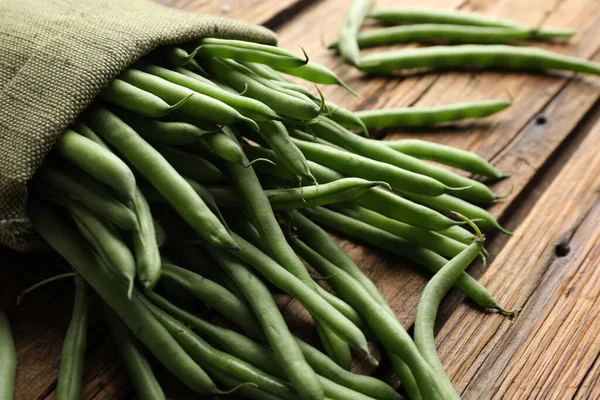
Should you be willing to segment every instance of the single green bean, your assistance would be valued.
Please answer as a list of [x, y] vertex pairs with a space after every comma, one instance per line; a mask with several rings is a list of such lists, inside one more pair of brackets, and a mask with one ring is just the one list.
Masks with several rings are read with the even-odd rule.
[[97, 107], [88, 113], [88, 121], [94, 130], [108, 141], [124, 155], [167, 200], [188, 223], [206, 240], [220, 247], [236, 247], [227, 230], [210, 210], [193, 189], [161, 155], [132, 129], [107, 109]]
[[[358, 35], [357, 40], [359, 48], [364, 48], [401, 43], [418, 42], [424, 43], [441, 42], [472, 44], [494, 44], [520, 40], [550, 39], [557, 37], [567, 37], [572, 35], [573, 31], [569, 30], [545, 31], [534, 28], [509, 28], [469, 26], [445, 24], [424, 23], [415, 25], [395, 26], [364, 32]], [[328, 46], [331, 49], [337, 49], [340, 44], [336, 42]]]
[[17, 366], [17, 362], [16, 349], [9, 321], [5, 313], [0, 309], [0, 351], [2, 355], [0, 358], [0, 399], [5, 400], [12, 400], [14, 395], [14, 389]]
[[73, 312], [62, 347], [60, 367], [56, 390], [56, 397], [59, 399], [75, 400], [80, 398], [84, 369], [85, 355], [87, 344], [88, 294], [88, 289], [86, 283], [81, 276], [75, 276], [75, 298]]
[[238, 144], [230, 139], [228, 136], [221, 132], [219, 132], [206, 136], [205, 141], [208, 145], [212, 151], [220, 157], [230, 162], [242, 164], [244, 159], [244, 156], [242, 151]]
[[165, 64], [172, 68], [186, 67], [185, 68], [199, 73], [206, 74], [206, 73], [194, 58], [196, 53], [194, 50], [191, 54], [179, 47], [171, 47], [164, 49], [156, 49], [149, 55], [157, 55], [157, 59], [165, 62]]
[[261, 102], [251, 98], [232, 93], [220, 88], [212, 83], [210, 84], [198, 79], [193, 72], [190, 72], [183, 69], [177, 69], [176, 71], [149, 64], [145, 64], [140, 67], [141, 70], [160, 77], [174, 83], [188, 88], [194, 91], [214, 98], [236, 109], [242, 114], [254, 119], [263, 120], [267, 120], [278, 119], [277, 114], [270, 108]]
[[196, 393], [209, 394], [218, 392], [215, 385], [199, 366], [192, 360], [156, 318], [149, 312], [141, 301], [142, 297], [135, 288], [132, 298], [128, 299], [122, 281], [101, 263], [94, 253], [71, 227], [65, 225], [63, 221], [44, 205], [36, 200], [31, 200], [28, 205], [28, 215], [35, 230], [57, 251], [66, 259], [69, 263], [94, 289], [102, 298], [119, 316], [127, 325], [132, 332], [157, 358], [174, 376]]
[[136, 184], [135, 178], [129, 167], [117, 156], [100, 145], [85, 137], [67, 128], [60, 136], [54, 147], [55, 150], [62, 156], [103, 183], [113, 188], [127, 200], [131, 200], [134, 195]]
[[174, 101], [186, 97], [190, 97], [179, 107], [179, 111], [187, 115], [220, 125], [230, 125], [235, 123], [244, 121], [255, 129], [258, 129], [255, 122], [239, 113], [236, 109], [210, 96], [205, 95], [159, 77], [142, 71], [130, 68], [121, 73], [120, 78], [140, 88], [148, 91], [160, 97], [166, 101]]
[[378, 180], [387, 182], [394, 190], [404, 190], [414, 192], [428, 196], [437, 196], [453, 189], [428, 176], [422, 175], [382, 162], [375, 160], [353, 153], [314, 143], [307, 142], [292, 138], [292, 142], [297, 145], [307, 158], [311, 160], [343, 173], [365, 179], [374, 181]]
[[485, 159], [475, 153], [432, 142], [415, 139], [403, 139], [395, 141], [383, 141], [383, 143], [393, 149], [417, 158], [438, 162], [450, 166], [458, 168], [479, 175], [496, 179], [502, 179], [509, 175], [499, 171]]
[[345, 17], [339, 32], [339, 49], [344, 61], [353, 65], [358, 65], [360, 56], [357, 41], [357, 35], [362, 25], [364, 20], [368, 13], [372, 5], [372, 0], [353, 0], [346, 12]]
[[242, 382], [231, 377], [232, 375], [214, 368], [207, 368], [212, 376], [231, 390], [235, 390], [235, 393], [240, 395], [246, 398], [258, 400], [284, 400], [284, 398], [279, 396], [274, 395], [267, 391], [257, 386], [245, 385]]
[[284, 55], [258, 49], [250, 49], [231, 45], [207, 43], [204, 39], [198, 51], [198, 56], [203, 57], [212, 57], [226, 59], [233, 59], [240, 62], [251, 62], [265, 64], [271, 66], [276, 65], [282, 68], [296, 68], [306, 64], [309, 58], [302, 59], [291, 53]]
[[138, 226], [137, 219], [133, 211], [115, 198], [106, 187], [91, 177], [84, 174], [75, 169], [67, 168], [63, 166], [59, 167], [50, 163], [46, 163], [44, 167], [38, 170], [37, 175], [43, 184], [46, 184], [56, 191], [65, 195], [69, 198], [80, 202], [102, 216], [108, 219], [120, 228], [127, 231], [137, 230]]
[[301, 78], [314, 83], [337, 85], [341, 86], [356, 97], [361, 97], [353, 90], [332, 71], [324, 66], [320, 64], [309, 61], [307, 64], [297, 68], [289, 69], [280, 69], [275, 67], [273, 68], [283, 73]]
[[369, 136], [368, 129], [361, 119], [358, 117], [356, 113], [346, 109], [338, 105], [328, 101], [326, 101], [326, 105], [329, 112], [329, 118], [334, 121], [346, 128], [351, 129], [358, 129], [364, 132], [365, 136]]
[[162, 156], [181, 174], [200, 182], [222, 182], [228, 180], [227, 176], [212, 163], [201, 156], [170, 146], [157, 146]]
[[289, 57], [295, 57], [295, 55], [287, 50], [276, 46], [258, 43], [256, 42], [240, 40], [225, 39], [215, 38], [203, 38], [200, 43], [202, 45], [223, 45], [236, 47], [242, 49], [253, 50], [259, 52], [265, 52], [277, 55]]
[[420, 48], [414, 48], [369, 55], [362, 58], [358, 68], [367, 73], [386, 73], [411, 68], [461, 68], [465, 67], [494, 68], [522, 71], [528, 69], [537, 71], [556, 70], [562, 70], [600, 75], [600, 65], [591, 61], [574, 57], [559, 54], [546, 50], [534, 47], [521, 47], [502, 45], [458, 45], [456, 46], [435, 46]]
[[136, 259], [137, 274], [144, 287], [149, 289], [154, 287], [160, 278], [161, 274], [161, 262], [160, 253], [156, 236], [156, 229], [149, 205], [141, 191], [137, 189], [133, 204], [139, 225], [139, 229], [133, 232], [133, 246]]
[[292, 81], [284, 77], [272, 68], [270, 66], [262, 64], [249, 62], [246, 62], [242, 64], [261, 77], [279, 82], [283, 82], [288, 83]]
[[[327, 209], [320, 207], [306, 209], [305, 213], [319, 223], [337, 231], [362, 240], [375, 246], [406, 258], [416, 264], [424, 267], [434, 273], [438, 271], [447, 263], [446, 259], [431, 251], [415, 245], [382, 230]], [[504, 313], [504, 309], [500, 307], [485, 288], [476, 280], [464, 272], [459, 279], [455, 282], [455, 286], [482, 308], [492, 308]]]
[[[439, 270], [427, 284], [419, 301], [416, 314], [414, 331], [415, 343], [420, 352], [437, 374], [448, 387], [454, 389], [451, 384], [446, 374], [442, 364], [437, 355], [434, 334], [434, 328], [436, 316], [442, 299], [465, 270], [473, 261], [481, 251], [485, 238], [478, 229], [476, 225], [472, 225], [476, 232], [476, 237], [473, 243], [470, 245], [458, 255], [450, 260], [443, 268]], [[460, 399], [459, 394], [454, 390], [454, 398]]]
[[138, 398], [141, 400], [162, 400], [166, 398], [160, 385], [157, 380], [138, 340], [132, 334], [127, 326], [114, 312], [110, 307], [105, 304], [103, 310], [105, 318], [109, 326], [123, 362], [130, 378]]
[[80, 203], [72, 201], [67, 203], [67, 208], [70, 214], [83, 235], [98, 254], [102, 255], [109, 265], [117, 271], [126, 281], [128, 285], [127, 295], [130, 299], [133, 289], [134, 281], [136, 274], [136, 263], [130, 250], [110, 223]]
[[340, 340], [338, 336], [332, 331], [323, 326], [319, 321], [315, 321], [315, 326], [317, 334], [325, 352], [329, 358], [342, 368], [349, 371], [352, 365], [352, 356], [350, 348], [344, 341]]
[[176, 104], [170, 105], [160, 97], [149, 91], [145, 90], [121, 79], [115, 78], [109, 84], [98, 96], [108, 102], [116, 105], [140, 115], [156, 118], [164, 116], [180, 107], [189, 100], [189, 93], [178, 98], [172, 97], [168, 99]]
[[[457, 121], [469, 118], [482, 118], [496, 113], [507, 108], [511, 105], [511, 101], [499, 100], [484, 100], [478, 101], [452, 104], [433, 107], [416, 107], [404, 108], [382, 109], [358, 111], [355, 114], [365, 125], [369, 129], [375, 129], [395, 127], [414, 127], [429, 126], [451, 121]], [[381, 142], [387, 145], [387, 142]]]
[[375, 10], [368, 16], [385, 24], [399, 25], [400, 24], [449, 24], [486, 27], [498, 27], [514, 29], [527, 29], [537, 33], [538, 37], [570, 36], [575, 32], [571, 29], [560, 28], [556, 29], [550, 28], [534, 27], [518, 23], [515, 21], [488, 16], [483, 14], [458, 10], [446, 10], [423, 7], [388, 7]]

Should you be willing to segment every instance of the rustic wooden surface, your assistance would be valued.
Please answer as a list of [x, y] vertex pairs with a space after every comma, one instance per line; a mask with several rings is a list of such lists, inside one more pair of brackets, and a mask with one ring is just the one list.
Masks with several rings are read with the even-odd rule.
[[[453, 382], [466, 399], [513, 398], [600, 399], [600, 235], [600, 105], [600, 78], [561, 73], [546, 75], [470, 71], [439, 74], [404, 75], [366, 79], [325, 48], [321, 42], [334, 39], [348, 1], [260, 0], [161, 0], [164, 4], [193, 11], [209, 12], [267, 25], [278, 32], [281, 46], [295, 50], [301, 43], [313, 60], [331, 67], [362, 96], [359, 100], [337, 87], [323, 87], [326, 96], [339, 104], [356, 109], [402, 106], [425, 106], [489, 98], [512, 98], [512, 108], [483, 122], [456, 124], [439, 129], [388, 133], [386, 138], [409, 137], [421, 138], [475, 151], [513, 175], [492, 187], [500, 193], [513, 189], [511, 196], [490, 209], [508, 229], [517, 229], [514, 237], [491, 235], [488, 245], [493, 261], [484, 272], [478, 265], [471, 270], [506, 307], [523, 308], [521, 315], [514, 320], [477, 311], [456, 292], [447, 297], [439, 322], [439, 352]], [[62, 340], [69, 317], [73, 294], [69, 282], [56, 283], [29, 296], [18, 309], [14, 307], [15, 295], [35, 281], [68, 269], [57, 256], [45, 253], [20, 254], [0, 248], [0, 307], [9, 311], [18, 350], [17, 399], [53, 398]], [[566, 44], [535, 44], [559, 52], [600, 61], [600, 8], [597, 0], [420, 0], [419, 5], [471, 10], [536, 25], [548, 11], [547, 25], [577, 28], [577, 34]], [[343, 246], [376, 283], [406, 327], [412, 323], [418, 298], [426, 279], [401, 260], [381, 251], [339, 238]], [[89, 399], [132, 398], [133, 394], [105, 326], [99, 318], [92, 318], [83, 398]], [[282, 297], [279, 301], [295, 327], [302, 328], [309, 318], [297, 304]], [[385, 364], [374, 372], [359, 359], [353, 368], [389, 378]], [[375, 6], [416, 4], [414, 0], [377, 0]], [[172, 380], [167, 374], [161, 374], [161, 379]], [[174, 391], [170, 395], [188, 396]]]

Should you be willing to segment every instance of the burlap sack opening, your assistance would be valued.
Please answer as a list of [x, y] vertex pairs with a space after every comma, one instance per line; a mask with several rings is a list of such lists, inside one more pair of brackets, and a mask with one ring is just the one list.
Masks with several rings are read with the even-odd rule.
[[234, 20], [173, 9], [145, 0], [1, 0], [0, 8], [0, 243], [15, 249], [24, 251], [36, 248], [39, 243], [34, 236], [26, 215], [27, 184], [60, 134], [90, 103], [103, 87], [123, 69], [158, 46], [189, 41], [205, 37], [232, 38], [275, 44], [277, 35], [265, 28]]

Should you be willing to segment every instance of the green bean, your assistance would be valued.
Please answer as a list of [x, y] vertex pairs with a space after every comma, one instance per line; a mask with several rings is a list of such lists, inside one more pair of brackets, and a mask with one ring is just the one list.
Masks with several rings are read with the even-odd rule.
[[344, 61], [353, 65], [358, 65], [360, 56], [357, 41], [357, 35], [362, 25], [364, 20], [368, 13], [372, 5], [372, 0], [353, 0], [350, 5], [347, 11], [339, 33], [339, 50]]
[[105, 268], [93, 252], [72, 228], [64, 224], [62, 220], [43, 204], [35, 200], [31, 200], [28, 205], [28, 215], [35, 230], [57, 251], [64, 257], [67, 261], [94, 289], [102, 298], [119, 316], [127, 325], [132, 332], [156, 357], [174, 376], [196, 393], [205, 394], [211, 394], [217, 391], [215, 385], [199, 366], [191, 359], [156, 318], [149, 312], [141, 301], [142, 297], [135, 288], [132, 298], [128, 299], [122, 282], [109, 269]]
[[194, 91], [154, 75], [138, 70], [130, 68], [120, 74], [120, 78], [140, 88], [148, 91], [158, 96], [167, 101], [172, 101], [186, 96], [190, 98], [182, 104], [178, 111], [190, 116], [221, 125], [229, 125], [243, 121], [249, 124], [255, 129], [258, 129], [255, 122], [251, 119], [245, 117], [232, 107], [212, 97]]
[[73, 130], [85, 137], [101, 145], [105, 148], [111, 150], [98, 135], [88, 126], [81, 121], [77, 121], [73, 126]]
[[394, 190], [405, 190], [429, 196], [437, 196], [453, 189], [428, 176], [421, 175], [404, 169], [359, 155], [319, 144], [307, 142], [292, 138], [292, 142], [297, 145], [307, 158], [311, 160], [343, 173], [369, 180], [378, 180], [387, 182]]
[[368, 129], [363, 122], [356, 113], [346, 109], [331, 102], [326, 101], [326, 105], [329, 112], [329, 118], [334, 121], [346, 128], [351, 129], [358, 129], [364, 132], [365, 136], [369, 136]]
[[150, 208], [148, 203], [141, 191], [137, 188], [134, 200], [134, 208], [139, 224], [139, 229], [133, 232], [133, 244], [136, 261], [137, 274], [144, 287], [149, 289], [154, 287], [160, 278], [161, 274], [161, 263], [160, 254], [156, 237], [156, 231]]
[[146, 118], [138, 114], [120, 111], [115, 112], [126, 124], [130, 126], [144, 138], [150, 141], [168, 145], [185, 145], [199, 141], [207, 134], [212, 133], [218, 130], [217, 125], [213, 131], [206, 131], [192, 124], [183, 122], [172, 122], [162, 121]]
[[399, 222], [367, 209], [359, 206], [346, 203], [331, 205], [332, 209], [354, 219], [368, 224], [423, 247], [445, 257], [453, 257], [457, 255], [466, 248], [466, 245], [449, 238], [438, 233]]
[[517, 23], [517, 22], [505, 19], [501, 19], [477, 13], [457, 10], [446, 10], [421, 7], [390, 7], [375, 10], [368, 16], [385, 24], [391, 24], [395, 25], [404, 24], [419, 24], [423, 23], [436, 24], [450, 24], [471, 26], [492, 27], [498, 27], [514, 29], [522, 29], [529, 30], [536, 33], [540, 38], [560, 36], [571, 36], [574, 32], [573, 30], [561, 28], [555, 29], [550, 28], [534, 27]]
[[182, 69], [178, 69], [174, 71], [154, 65], [145, 64], [139, 67], [143, 71], [157, 76], [179, 85], [186, 87], [196, 92], [209, 96], [233, 107], [241, 113], [253, 119], [262, 120], [267, 120], [278, 119], [277, 114], [270, 108], [261, 102], [256, 100], [226, 91], [213, 84], [209, 84], [191, 76]]
[[87, 344], [88, 294], [87, 283], [79, 276], [75, 276], [75, 298], [73, 312], [62, 347], [60, 367], [56, 390], [56, 397], [60, 399], [70, 399], [75, 400], [80, 398], [81, 389], [83, 378], [85, 355]]
[[246, 303], [237, 297], [230, 295], [229, 291], [217, 283], [201, 276], [191, 271], [173, 265], [163, 264], [163, 274], [164, 278], [176, 283], [192, 294], [201, 301], [222, 314], [227, 318], [231, 320], [235, 319], [238, 324], [245, 330], [253, 335], [261, 335], [262, 329], [257, 324], [253, 314]]
[[282, 69], [274, 67], [272, 68], [289, 75], [295, 76], [314, 83], [337, 85], [341, 86], [356, 97], [361, 97], [353, 90], [332, 71], [320, 64], [309, 61], [308, 63], [300, 67], [291, 69]]
[[61, 135], [53, 148], [62, 156], [103, 183], [113, 188], [127, 200], [131, 200], [134, 195], [136, 184], [135, 178], [132, 172], [126, 164], [117, 156], [91, 140], [67, 128]]
[[202, 68], [194, 58], [196, 51], [195, 49], [191, 54], [185, 50], [181, 48], [177, 47], [172, 47], [163, 50], [159, 49], [154, 50], [151, 54], [155, 54], [158, 56], [157, 59], [163, 60], [168, 67], [175, 68], [184, 67], [191, 70], [201, 73], [205, 74], [205, 72]]
[[401, 195], [411, 200], [422, 204], [435, 210], [442, 212], [448, 212], [455, 211], [473, 220], [477, 220], [476, 222], [479, 227], [486, 228], [493, 228], [512, 236], [512, 232], [504, 229], [490, 213], [478, 206], [469, 203], [461, 199], [448, 195], [443, 195], [436, 197], [427, 197], [403, 192]]
[[[355, 203], [384, 215], [390, 218], [415, 226], [435, 231], [440, 231], [462, 223], [451, 219], [438, 212], [414, 202], [405, 199], [399, 196], [379, 188], [373, 188], [368, 190], [365, 194], [354, 200]], [[309, 161], [309, 165], [316, 178], [321, 184], [331, 182], [345, 177], [343, 175], [319, 164]], [[277, 158], [270, 150], [253, 146], [246, 146], [243, 150], [253, 158], [259, 157], [268, 158], [277, 163]], [[255, 167], [257, 170], [264, 171], [273, 176], [278, 176], [284, 179], [290, 179], [285, 174], [285, 170], [282, 168], [273, 169], [271, 165], [264, 164]]]
[[285, 374], [300, 397], [304, 399], [314, 399], [323, 397], [323, 390], [313, 370], [306, 362], [300, 350], [281, 315], [271, 294], [266, 286], [255, 275], [250, 272], [246, 266], [230, 255], [217, 250], [206, 248], [208, 252], [217, 262], [221, 268], [234, 282], [242, 292], [262, 326], [265, 334]]
[[388, 351], [388, 355], [390, 359], [391, 364], [401, 381], [401, 384], [405, 391], [408, 395], [409, 399], [414, 400], [422, 400], [421, 392], [417, 383], [410, 369], [402, 359], [396, 355]]
[[[290, 129], [290, 133], [293, 137], [301, 140], [320, 144], [328, 146], [335, 148], [339, 150], [346, 150], [342, 147], [337, 145], [318, 137], [311, 132], [309, 134], [308, 129], [303, 130], [295, 128]], [[261, 144], [263, 143], [258, 143]]]
[[350, 348], [343, 340], [339, 340], [339, 337], [332, 331], [323, 326], [319, 321], [315, 321], [315, 327], [317, 334], [325, 352], [329, 358], [342, 368], [349, 371], [352, 365], [352, 356]]
[[367, 73], [385, 73], [410, 68], [461, 68], [465, 67], [496, 68], [521, 71], [527, 69], [538, 71], [553, 70], [563, 70], [600, 75], [600, 65], [591, 61], [558, 54], [542, 49], [534, 47], [521, 47], [502, 45], [459, 45], [455, 46], [434, 46], [422, 48], [414, 48], [369, 55], [362, 58], [358, 68]]
[[0, 399], [5, 400], [12, 400], [14, 395], [14, 389], [17, 366], [17, 362], [16, 349], [9, 321], [5, 313], [0, 309], [0, 352], [2, 353], [2, 357], [0, 357]]
[[157, 146], [161, 154], [180, 174], [201, 182], [220, 182], [228, 180], [227, 176], [214, 165], [203, 157], [169, 146]]
[[[212, 57], [226, 59], [233, 59], [242, 62], [252, 62], [264, 64], [271, 66], [276, 65], [282, 68], [296, 68], [306, 64], [308, 61], [308, 56], [304, 59], [299, 58], [293, 54], [288, 52], [284, 55], [258, 49], [250, 49], [231, 45], [207, 43], [205, 40], [203, 40], [198, 52], [199, 57]], [[264, 47], [269, 47], [264, 45]]]
[[240, 381], [233, 378], [228, 373], [212, 368], [208, 368], [208, 369], [212, 376], [231, 390], [235, 390], [235, 394], [239, 394], [245, 398], [260, 400], [284, 400], [284, 398], [270, 393], [257, 386], [245, 385]]
[[383, 141], [384, 144], [393, 149], [417, 158], [438, 162], [450, 166], [458, 168], [477, 175], [499, 179], [505, 178], [509, 174], [500, 172], [492, 165], [483, 158], [475, 153], [432, 142], [415, 139], [404, 139], [395, 141]]
[[472, 243], [473, 235], [472, 233], [460, 226], [456, 225], [446, 229], [438, 231], [438, 233], [453, 239], [467, 245]]
[[[294, 337], [308, 363], [318, 374], [353, 390], [382, 400], [393, 399], [398, 397], [397, 393], [389, 386], [383, 382], [373, 377], [355, 374], [342, 368], [327, 356], [315, 348], [299, 339]], [[223, 339], [223, 335], [227, 335], [227, 342], [236, 338], [239, 334], [233, 332], [207, 323], [201, 320], [197, 317], [183, 310], [161, 296], [152, 292], [146, 294], [155, 304], [176, 318], [205, 334], [209, 334], [208, 326], [212, 327], [211, 331], [217, 329], [222, 334], [218, 337]], [[242, 317], [238, 314], [232, 314], [231, 322], [241, 327], [240, 318]], [[246, 331], [250, 336], [261, 341], [265, 341], [263, 332], [255, 336], [251, 332]], [[214, 337], [217, 342], [227, 350], [225, 339], [220, 340]], [[248, 314], [254, 318], [252, 311], [248, 309]], [[234, 296], [230, 292], [228, 296]]]
[[471, 118], [482, 118], [496, 113], [510, 106], [511, 102], [503, 100], [485, 100], [479, 101], [452, 104], [433, 107], [418, 107], [402, 108], [382, 109], [358, 111], [355, 114], [365, 125], [369, 129], [375, 129], [395, 127], [412, 127], [429, 126], [451, 121], [456, 121]]
[[166, 398], [161, 387], [156, 378], [140, 344], [122, 320], [105, 304], [103, 308], [104, 315], [112, 333], [113, 338], [116, 344], [134, 388], [138, 398], [141, 400], [161, 400]]
[[292, 246], [296, 252], [321, 274], [329, 277], [328, 281], [336, 291], [361, 312], [377, 338], [388, 350], [402, 358], [412, 371], [421, 391], [426, 398], [435, 398], [444, 392], [444, 387], [438, 384], [437, 378], [426, 361], [420, 354], [415, 344], [397, 319], [383, 307], [355, 280], [347, 273], [334, 265], [304, 244], [304, 243], [297, 239], [291, 242]]
[[59, 167], [50, 163], [46, 163], [43, 168], [38, 169], [37, 175], [43, 184], [47, 184], [51, 188], [65, 195], [69, 198], [80, 202], [102, 216], [108, 219], [122, 229], [128, 231], [136, 230], [138, 226], [137, 219], [134, 213], [126, 206], [115, 198], [105, 187], [90, 176], [87, 176], [74, 169], [66, 168], [63, 166]]
[[108, 263], [112, 267], [125, 279], [128, 285], [127, 295], [130, 299], [133, 289], [134, 281], [136, 273], [136, 263], [130, 250], [112, 226], [100, 216], [96, 214], [83, 205], [72, 201], [67, 203], [67, 208], [80, 231], [90, 244]]
[[[434, 334], [434, 328], [436, 316], [442, 299], [465, 270], [478, 255], [481, 251], [485, 238], [478, 229], [477, 226], [471, 223], [476, 235], [474, 242], [470, 245], [458, 255], [451, 259], [443, 268], [439, 270], [427, 284], [419, 301], [416, 314], [414, 331], [415, 343], [420, 352], [439, 377], [444, 377], [443, 382], [453, 388], [437, 355]], [[455, 390], [454, 398], [461, 398]]]
[[[438, 271], [447, 263], [446, 259], [431, 251], [410, 243], [387, 232], [351, 218], [321, 207], [311, 208], [304, 212], [319, 223], [337, 231], [357, 238], [363, 241], [406, 258], [416, 264], [424, 267], [434, 273]], [[476, 280], [464, 272], [459, 279], [455, 282], [455, 286], [482, 308], [492, 308], [504, 313], [504, 309], [500, 307], [483, 286]]]
[[237, 48], [242, 49], [252, 50], [258, 52], [265, 52], [277, 55], [288, 57], [295, 57], [295, 55], [287, 50], [276, 46], [270, 45], [249, 41], [227, 39], [213, 38], [203, 38], [200, 43], [202, 47], [202, 45], [221, 45], [232, 46]]
[[320, 111], [318, 105], [313, 102], [307, 102], [291, 95], [276, 91], [237, 70], [221, 60], [210, 58], [206, 58], [204, 63], [211, 74], [218, 80], [232, 87], [239, 92], [243, 92], [245, 96], [253, 98], [265, 104], [279, 114], [302, 120], [311, 120], [318, 116]]
[[98, 96], [108, 102], [119, 106], [128, 110], [144, 116], [156, 118], [164, 116], [180, 107], [189, 100], [189, 93], [178, 98], [174, 97], [168, 99], [176, 104], [170, 105], [160, 97], [153, 93], [145, 90], [121, 79], [115, 78], [109, 84]]
[[236, 247], [235, 243], [216, 216], [212, 213], [192, 188], [159, 153], [140, 137], [136, 132], [108, 110], [98, 107], [88, 113], [89, 122], [95, 131], [107, 140], [124, 155], [167, 200], [188, 223], [206, 240], [219, 247]]
[[220, 157], [230, 162], [242, 164], [244, 159], [244, 156], [242, 151], [238, 144], [232, 141], [228, 136], [221, 132], [219, 132], [206, 136], [205, 141], [208, 145], [212, 151]]
[[280, 74], [272, 68], [270, 66], [262, 64], [250, 62], [244, 62], [243, 65], [252, 71], [256, 74], [264, 78], [283, 83], [290, 83], [291, 81]]

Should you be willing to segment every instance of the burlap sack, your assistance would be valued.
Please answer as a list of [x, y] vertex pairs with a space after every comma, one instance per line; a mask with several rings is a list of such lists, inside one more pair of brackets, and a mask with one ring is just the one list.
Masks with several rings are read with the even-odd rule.
[[124, 68], [158, 46], [188, 41], [204, 37], [234, 38], [272, 44], [276, 43], [276, 35], [265, 28], [234, 20], [182, 11], [165, 7], [147, 0], [0, 0], [0, 243], [15, 249], [24, 251], [36, 247], [25, 211], [27, 196], [27, 184], [63, 129], [81, 113], [105, 85]]

